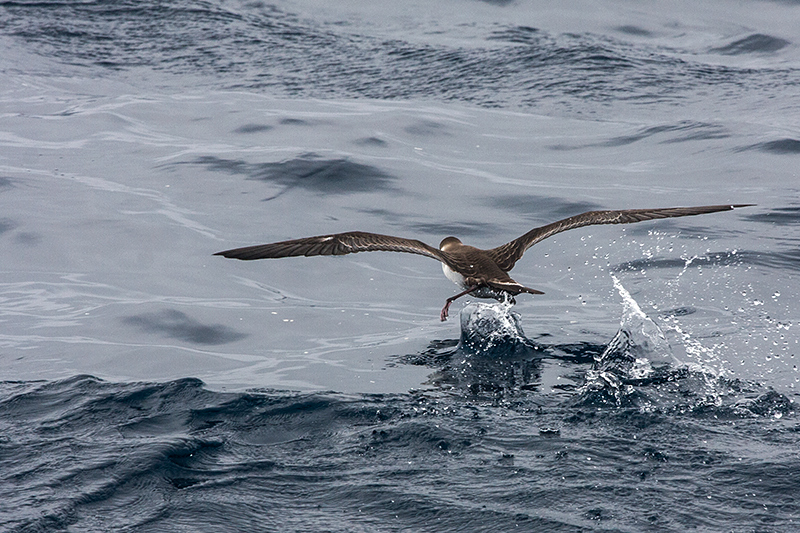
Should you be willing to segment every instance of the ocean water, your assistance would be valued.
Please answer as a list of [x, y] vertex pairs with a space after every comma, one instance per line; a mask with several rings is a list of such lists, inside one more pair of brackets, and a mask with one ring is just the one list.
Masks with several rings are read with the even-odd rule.
[[[9, 531], [623, 531], [793, 532], [800, 521], [799, 379], [800, 191], [800, 4], [758, 0], [646, 4], [625, 1], [554, 3], [510, 1], [373, 2], [101, 1], [0, 1], [0, 530]], [[448, 234], [479, 247], [497, 246], [535, 227], [588, 210], [730, 203], [758, 204], [732, 212], [565, 232], [532, 247], [511, 274], [545, 295], [520, 295], [515, 305], [459, 298], [445, 323], [438, 318], [443, 301], [458, 290], [427, 257], [390, 253], [240, 262], [211, 255], [238, 246], [355, 229], [411, 237], [436, 245]]]

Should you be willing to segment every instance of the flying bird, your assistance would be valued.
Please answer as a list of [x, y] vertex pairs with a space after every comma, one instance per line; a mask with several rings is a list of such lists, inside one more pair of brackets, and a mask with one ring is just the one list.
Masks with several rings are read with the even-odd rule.
[[449, 308], [453, 301], [468, 294], [481, 298], [489, 298], [506, 301], [521, 293], [545, 294], [541, 291], [524, 286], [512, 279], [508, 273], [528, 249], [537, 243], [557, 233], [589, 225], [634, 223], [648, 220], [696, 215], [725, 211], [753, 205], [749, 204], [643, 209], [589, 211], [533, 229], [516, 239], [495, 248], [485, 250], [463, 244], [458, 238], [450, 236], [442, 240], [438, 249], [418, 240], [358, 231], [310, 237], [221, 251], [214, 254], [241, 260], [250, 260], [299, 256], [338, 255], [370, 251], [386, 251], [412, 253], [429, 257], [440, 261], [446, 277], [461, 287], [462, 291], [448, 298], [440, 314], [441, 321], [447, 320]]

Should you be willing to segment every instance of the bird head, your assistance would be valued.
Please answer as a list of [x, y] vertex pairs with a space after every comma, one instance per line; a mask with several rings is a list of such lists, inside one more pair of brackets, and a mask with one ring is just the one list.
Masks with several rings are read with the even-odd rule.
[[441, 241], [439, 249], [443, 251], [447, 251], [454, 246], [462, 244], [458, 238], [450, 236]]

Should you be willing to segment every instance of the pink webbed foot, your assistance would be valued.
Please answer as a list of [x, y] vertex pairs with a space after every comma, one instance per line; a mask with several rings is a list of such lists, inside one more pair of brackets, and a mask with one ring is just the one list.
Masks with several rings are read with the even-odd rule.
[[446, 321], [448, 317], [449, 307], [452, 302], [448, 300], [443, 308], [442, 308], [440, 316], [441, 321]]
[[452, 302], [459, 298], [476, 290], [480, 286], [474, 286], [465, 290], [458, 294], [447, 299], [445, 305], [442, 310], [440, 316], [442, 322], [447, 320], [449, 308]]

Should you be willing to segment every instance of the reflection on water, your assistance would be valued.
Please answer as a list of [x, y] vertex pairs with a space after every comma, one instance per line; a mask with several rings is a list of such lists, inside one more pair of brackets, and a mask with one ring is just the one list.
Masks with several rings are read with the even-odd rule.
[[282, 191], [264, 200], [272, 200], [293, 188], [299, 188], [326, 194], [350, 194], [355, 192], [378, 191], [397, 191], [390, 185], [395, 178], [378, 168], [345, 159], [327, 159], [311, 152], [285, 161], [262, 163], [248, 163], [242, 160], [231, 160], [210, 156], [203, 156], [190, 163], [201, 165], [212, 171], [221, 171], [233, 174], [243, 175], [248, 179], [274, 183], [284, 187]]
[[127, 325], [136, 327], [146, 333], [154, 333], [196, 344], [209, 345], [216, 345], [234, 342], [247, 336], [224, 325], [205, 325], [190, 317], [186, 313], [173, 309], [166, 309], [161, 311], [124, 317], [122, 321]]

